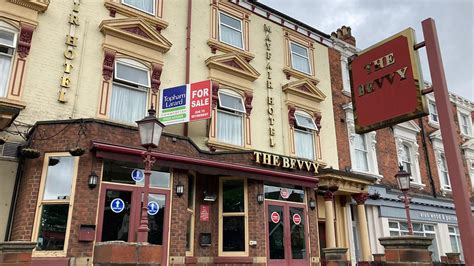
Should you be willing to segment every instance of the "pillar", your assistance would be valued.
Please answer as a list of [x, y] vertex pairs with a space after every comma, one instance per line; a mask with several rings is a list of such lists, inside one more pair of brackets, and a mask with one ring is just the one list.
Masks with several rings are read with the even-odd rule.
[[372, 259], [371, 250], [369, 241], [369, 237], [367, 225], [366, 213], [365, 206], [365, 202], [368, 198], [368, 193], [359, 193], [357, 194], [352, 194], [352, 198], [356, 201], [357, 205], [357, 218], [358, 216], [357, 224], [357, 228], [359, 235], [361, 247], [361, 261], [371, 261]]
[[327, 248], [335, 248], [336, 246], [335, 230], [334, 219], [334, 209], [333, 207], [334, 193], [330, 191], [328, 191], [324, 194], [325, 206], [326, 230], [326, 244]]

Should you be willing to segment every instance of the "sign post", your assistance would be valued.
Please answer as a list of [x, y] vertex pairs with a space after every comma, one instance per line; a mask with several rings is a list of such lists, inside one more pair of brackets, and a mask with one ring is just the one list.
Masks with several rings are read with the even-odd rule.
[[432, 84], [440, 122], [440, 126], [447, 163], [452, 190], [452, 196], [453, 196], [463, 250], [466, 265], [474, 265], [474, 229], [474, 220], [471, 209], [468, 188], [462, 164], [461, 156], [458, 143], [457, 143], [455, 127], [449, 94], [442, 61], [435, 23], [433, 19], [429, 18], [422, 21], [422, 25], [432, 82]]

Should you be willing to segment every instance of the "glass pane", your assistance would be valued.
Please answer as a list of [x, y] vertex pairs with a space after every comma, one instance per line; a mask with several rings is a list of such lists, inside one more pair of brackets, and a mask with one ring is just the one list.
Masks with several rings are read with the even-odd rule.
[[134, 7], [138, 9], [149, 13], [154, 14], [154, 4], [156, 0], [123, 0], [123, 3], [127, 4]]
[[237, 30], [241, 30], [241, 21], [225, 14], [224, 13], [220, 13], [220, 23], [223, 24], [224, 24]]
[[241, 113], [245, 112], [243, 105], [242, 98], [233, 96], [223, 93], [219, 93], [219, 106], [223, 108], [225, 108], [236, 111], [243, 112]]
[[1, 45], [5, 45], [10, 47], [14, 47], [14, 42], [15, 34], [11, 32], [3, 30], [0, 29], [0, 43]]
[[449, 234], [450, 233], [455, 233], [454, 227], [450, 227], [452, 226], [448, 227]]
[[292, 53], [297, 53], [295, 54], [308, 58], [307, 49], [301, 46], [294, 43], [291, 43], [291, 49]]
[[287, 186], [284, 188], [288, 189], [289, 195], [290, 196], [286, 199], [282, 198], [280, 192], [283, 187], [276, 185], [265, 185], [264, 188], [265, 198], [267, 199], [282, 200], [296, 202], [303, 202], [304, 196], [304, 191], [301, 187], [297, 186]]
[[389, 224], [389, 228], [391, 228], [398, 229], [398, 223], [396, 222], [391, 222], [390, 220]]
[[297, 54], [295, 54], [293, 53], [291, 57], [292, 61], [292, 67], [295, 69], [305, 73], [310, 74], [309, 60], [308, 59]]
[[390, 236], [399, 236], [399, 232], [395, 231], [390, 231]]
[[11, 61], [12, 60], [11, 56], [3, 55], [0, 50], [0, 97], [5, 97], [7, 92], [7, 88], [10, 75], [10, 71]]
[[151, 244], [161, 245], [163, 241], [163, 224], [166, 205], [166, 196], [159, 194], [149, 194], [148, 198], [148, 202], [154, 201], [154, 202], [158, 203], [159, 208], [158, 212], [154, 215], [148, 215], [149, 227], [148, 242]]
[[303, 115], [295, 114], [295, 117], [297, 126], [298, 126], [314, 130], [316, 129], [315, 125], [311, 117], [310, 117]]
[[284, 224], [283, 207], [279, 206], [274, 206], [268, 205], [268, 228], [270, 256], [270, 259], [285, 259], [284, 233]]
[[450, 238], [450, 240], [452, 252], [459, 252], [456, 236], [451, 235]]
[[424, 229], [425, 231], [429, 231], [434, 232], [435, 230], [434, 231], [434, 226], [432, 225], [424, 225]]
[[408, 226], [406, 222], [401, 222], [399, 223], [400, 227], [400, 230], [404, 230], [408, 231]]
[[147, 104], [147, 93], [146, 91], [134, 89], [130, 87], [124, 86], [114, 81], [112, 88], [112, 93], [110, 111], [110, 119], [113, 120], [124, 122], [129, 124], [136, 125], [136, 121], [140, 120], [145, 117]]
[[[110, 160], [104, 160], [104, 167], [102, 180], [104, 181], [144, 186], [144, 180], [140, 182], [136, 182], [131, 178], [131, 174], [134, 169], [143, 169], [143, 163], [134, 162], [130, 162]], [[170, 184], [170, 177], [169, 168], [164, 167], [160, 167], [156, 163], [150, 177], [150, 187], [169, 188]]]
[[194, 207], [194, 176], [192, 175], [188, 175], [188, 206], [186, 206], [190, 209], [193, 209]]
[[236, 217], [223, 217], [223, 251], [245, 251], [245, 231], [244, 216], [240, 216]]
[[[117, 240], [128, 241], [129, 228], [131, 208], [131, 202], [132, 192], [127, 191], [123, 191], [107, 190], [106, 192], [104, 208], [104, 212], [102, 230], [102, 241], [112, 241]], [[124, 210], [116, 214], [110, 207], [112, 200], [117, 198], [122, 199], [125, 204]]]
[[217, 117], [217, 139], [221, 142], [223, 142], [239, 146], [242, 146], [243, 142], [243, 121], [242, 116], [218, 110]]
[[138, 85], [144, 86], [145, 87], [149, 87], [149, 78], [148, 71], [144, 69], [142, 69], [126, 64], [117, 61], [116, 66], [116, 78], [125, 81]]
[[423, 232], [422, 224], [416, 223], [411, 224], [413, 225], [413, 231], [422, 232]]
[[65, 241], [69, 204], [62, 204], [60, 205], [43, 205], [37, 243], [37, 250], [63, 250]]
[[303, 208], [290, 208], [290, 229], [291, 237], [292, 259], [306, 259], [306, 250], [305, 233], [304, 226], [305, 222], [304, 217], [304, 212]]
[[224, 180], [223, 183], [223, 213], [230, 212], [244, 212], [244, 184], [243, 180]]
[[314, 144], [313, 140], [314, 140], [313, 134], [314, 133], [300, 130], [295, 130], [295, 146], [296, 156], [301, 158], [305, 158], [311, 160], [315, 159], [314, 158]]
[[72, 185], [72, 181], [74, 173], [74, 165], [75, 157], [68, 156], [66, 157], [49, 157], [48, 167], [47, 171], [45, 188], [43, 198], [43, 200], [58, 200], [69, 199], [71, 191]]

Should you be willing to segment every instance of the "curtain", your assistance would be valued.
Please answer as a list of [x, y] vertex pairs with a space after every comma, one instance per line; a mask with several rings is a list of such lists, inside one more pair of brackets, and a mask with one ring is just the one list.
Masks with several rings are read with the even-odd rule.
[[225, 25], [221, 24], [220, 34], [221, 40], [222, 41], [224, 42], [240, 48], [243, 48], [241, 31], [240, 32]]
[[356, 170], [369, 171], [368, 166], [368, 162], [365, 139], [365, 136], [363, 135], [356, 134], [354, 139], [355, 157], [355, 168]]
[[149, 85], [148, 77], [149, 77], [148, 71], [144, 70], [134, 67], [118, 62], [117, 61], [116, 67], [117, 65], [116, 74], [117, 78], [123, 80], [135, 83], [136, 84], [148, 87]]
[[217, 138], [219, 141], [235, 145], [242, 146], [243, 120], [241, 114], [233, 114], [221, 111], [218, 111], [217, 118]]
[[5, 97], [7, 92], [8, 82], [10, 74], [11, 57], [6, 55], [0, 54], [0, 97]]
[[115, 83], [114, 82], [112, 90], [112, 96], [110, 110], [110, 119], [118, 121], [125, 122], [129, 124], [135, 124], [136, 121], [141, 119], [145, 116], [146, 112], [146, 108], [147, 92], [134, 89]]
[[313, 134], [304, 131], [296, 130], [295, 131], [295, 141], [296, 155], [299, 157], [314, 160], [314, 151]]
[[136, 8], [147, 12], [150, 13], [154, 14], [154, 1], [156, 0], [123, 0], [123, 2]]
[[292, 67], [295, 69], [308, 74], [310, 73], [310, 71], [308, 59], [301, 56], [297, 54], [293, 53], [292, 54]]

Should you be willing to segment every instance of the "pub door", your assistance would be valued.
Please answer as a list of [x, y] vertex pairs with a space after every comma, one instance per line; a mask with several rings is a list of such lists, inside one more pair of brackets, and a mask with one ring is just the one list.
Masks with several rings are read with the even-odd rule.
[[266, 236], [267, 242], [267, 259], [268, 265], [309, 265], [308, 242], [306, 219], [306, 207], [302, 204], [266, 200], [265, 203], [267, 222]]

